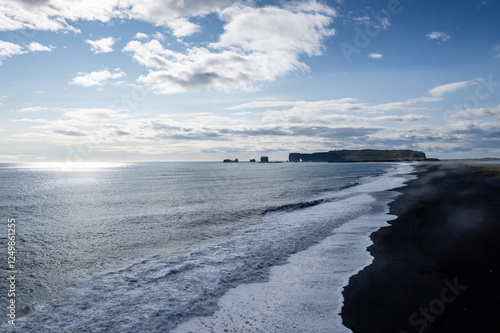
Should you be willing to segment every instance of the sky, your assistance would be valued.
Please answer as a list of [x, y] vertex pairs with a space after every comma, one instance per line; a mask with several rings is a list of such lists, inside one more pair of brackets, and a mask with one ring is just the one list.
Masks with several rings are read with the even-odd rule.
[[227, 158], [245, 160], [266, 155], [272, 160], [286, 160], [290, 151], [303, 153], [343, 149], [412, 149], [426, 152], [428, 157], [447, 158], [500, 157], [500, 2], [495, 0], [370, 0], [295, 1], [221, 0], [0, 0], [0, 163], [38, 162], [217, 161]]

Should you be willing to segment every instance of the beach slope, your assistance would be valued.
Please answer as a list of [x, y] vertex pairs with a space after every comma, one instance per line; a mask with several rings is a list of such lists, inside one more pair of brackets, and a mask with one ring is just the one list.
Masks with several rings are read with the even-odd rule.
[[355, 333], [364, 332], [500, 332], [498, 316], [500, 306], [500, 178], [481, 175], [469, 166], [442, 163], [417, 165], [418, 179], [409, 182], [407, 187], [399, 189], [403, 194], [390, 204], [391, 213], [399, 217], [385, 227], [372, 234], [373, 245], [367, 248], [374, 258], [373, 263], [351, 278], [349, 284], [344, 290], [344, 305], [342, 311], [343, 324]]

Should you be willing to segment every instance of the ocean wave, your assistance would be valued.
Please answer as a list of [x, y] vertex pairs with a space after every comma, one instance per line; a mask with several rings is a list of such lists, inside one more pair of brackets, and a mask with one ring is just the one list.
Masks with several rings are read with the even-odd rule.
[[401, 184], [401, 179], [396, 182], [386, 179], [408, 171], [397, 167], [386, 176], [369, 179], [318, 199], [279, 206], [267, 210], [260, 216], [261, 222], [239, 227], [228, 240], [201, 246], [188, 254], [142, 261], [123, 269], [95, 276], [67, 289], [61, 297], [56, 300], [35, 306], [35, 311], [18, 320], [18, 327], [23, 332], [57, 331], [62, 332], [102, 332], [109, 331], [132, 332], [142, 331], [167, 332], [192, 317], [209, 315], [216, 311], [218, 299], [230, 289], [244, 283], [268, 281], [271, 267], [284, 264], [291, 255], [306, 249], [331, 235], [336, 228], [371, 211], [375, 199], [369, 194], [393, 188], [391, 186]]

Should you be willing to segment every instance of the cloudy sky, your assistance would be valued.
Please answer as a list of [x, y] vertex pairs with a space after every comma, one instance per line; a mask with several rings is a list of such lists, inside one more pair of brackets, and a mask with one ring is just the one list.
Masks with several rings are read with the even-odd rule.
[[421, 0], [241, 1], [207, 0], [0, 0], [0, 162], [82, 161], [149, 161], [245, 159], [268, 155], [273, 159], [286, 159], [289, 152], [309, 152], [348, 148], [407, 149], [423, 150], [430, 157], [450, 158], [500, 156], [500, 3], [495, 0], [425, 1]]

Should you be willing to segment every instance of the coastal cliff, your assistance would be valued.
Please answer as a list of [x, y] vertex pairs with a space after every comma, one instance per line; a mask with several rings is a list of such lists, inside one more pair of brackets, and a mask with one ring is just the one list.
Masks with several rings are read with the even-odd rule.
[[382, 150], [366, 149], [364, 150], [339, 150], [324, 152], [319, 152], [310, 154], [292, 153], [289, 154], [289, 162], [388, 162], [411, 161], [417, 161], [428, 160], [424, 152], [409, 150]]

